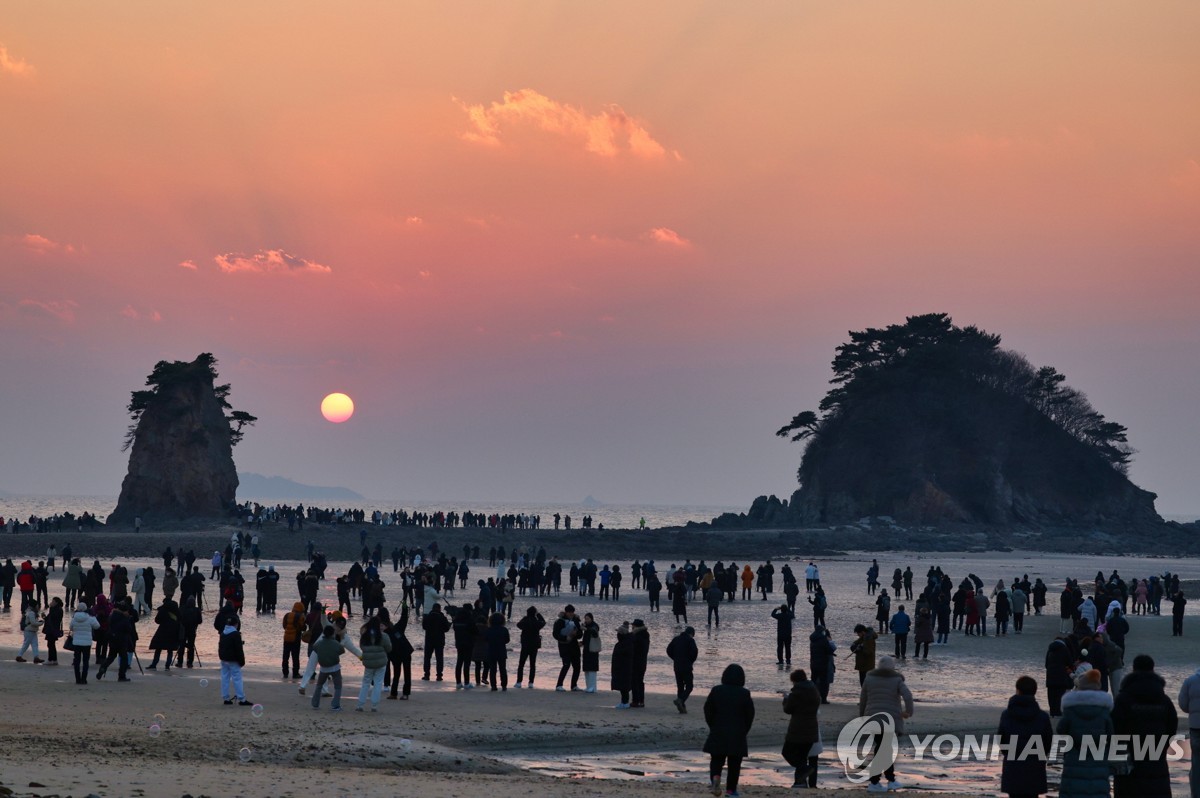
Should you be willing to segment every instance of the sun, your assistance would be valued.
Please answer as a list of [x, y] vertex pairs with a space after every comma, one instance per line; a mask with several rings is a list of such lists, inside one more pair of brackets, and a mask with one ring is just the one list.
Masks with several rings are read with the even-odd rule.
[[321, 405], [321, 412], [325, 419], [334, 423], [340, 423], [350, 419], [354, 412], [354, 404], [351, 398], [343, 393], [332, 393], [323, 398]]

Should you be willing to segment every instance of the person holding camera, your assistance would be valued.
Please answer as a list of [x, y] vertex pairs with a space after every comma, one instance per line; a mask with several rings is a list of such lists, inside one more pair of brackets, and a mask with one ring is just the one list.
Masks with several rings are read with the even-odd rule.
[[515, 687], [519, 689], [523, 687], [523, 679], [526, 662], [529, 666], [529, 678], [528, 685], [529, 689], [534, 689], [534, 683], [536, 672], [537, 654], [541, 646], [541, 630], [546, 626], [546, 621], [536, 608], [532, 606], [527, 609], [526, 616], [516, 624], [520, 632], [520, 653]]

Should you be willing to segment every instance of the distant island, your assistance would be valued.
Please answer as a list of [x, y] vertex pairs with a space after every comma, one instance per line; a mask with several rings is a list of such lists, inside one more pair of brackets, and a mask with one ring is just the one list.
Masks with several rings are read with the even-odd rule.
[[1106, 418], [1052, 366], [1034, 367], [1023, 355], [1000, 347], [1000, 337], [972, 326], [957, 327], [947, 313], [908, 317], [903, 324], [849, 332], [849, 341], [836, 348], [830, 389], [816, 411], [803, 410], [775, 434], [805, 444], [797, 475], [799, 486], [789, 499], [760, 496], [747, 513], [723, 515], [712, 522], [719, 527], [831, 528], [844, 525], [871, 526], [871, 519], [880, 519], [890, 538], [902, 539], [904, 529], [987, 529], [994, 544], [1018, 532], [1069, 534], [1068, 530], [1108, 531], [1117, 537], [1131, 532], [1160, 534], [1168, 526], [1154, 509], [1155, 495], [1131, 483], [1126, 473], [1133, 454], [1123, 426]]
[[361, 494], [344, 487], [328, 487], [307, 485], [279, 476], [266, 476], [255, 473], [239, 473], [240, 482], [238, 492], [240, 501], [263, 499], [293, 499], [311, 501], [366, 501]]

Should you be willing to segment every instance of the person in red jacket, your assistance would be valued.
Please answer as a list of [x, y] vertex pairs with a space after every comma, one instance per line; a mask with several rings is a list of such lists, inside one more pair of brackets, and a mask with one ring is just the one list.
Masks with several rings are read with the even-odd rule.
[[17, 583], [18, 587], [21, 592], [21, 612], [24, 613], [29, 604], [34, 601], [35, 580], [33, 566], [31, 561], [27, 560], [22, 563], [19, 573], [17, 576]]

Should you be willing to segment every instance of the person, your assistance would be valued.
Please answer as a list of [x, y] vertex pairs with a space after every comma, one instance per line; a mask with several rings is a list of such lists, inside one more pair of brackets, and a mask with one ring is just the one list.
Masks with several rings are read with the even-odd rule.
[[506, 619], [504, 613], [496, 612], [491, 615], [485, 635], [487, 650], [488, 679], [493, 693], [497, 691], [497, 677], [499, 677], [500, 690], [507, 692], [508, 675], [507, 670], [507, 646], [510, 641], [510, 634], [505, 624]]
[[822, 704], [827, 704], [829, 690], [835, 676], [835, 660], [836, 644], [832, 639], [827, 628], [819, 625], [809, 636], [810, 668], [812, 679], [820, 694]]
[[1050, 717], [1058, 717], [1062, 715], [1061, 704], [1062, 696], [1073, 687], [1072, 667], [1074, 658], [1064, 638], [1060, 636], [1049, 644], [1045, 658], [1046, 682]]
[[724, 595], [720, 587], [715, 580], [705, 592], [704, 597], [708, 607], [707, 616], [707, 623], [710, 628], [715, 624], [719, 628], [720, 623], [719, 614], [719, 606], [721, 603]]
[[568, 604], [559, 615], [552, 628], [552, 635], [558, 643], [562, 665], [555, 690], [561, 692], [565, 691], [564, 685], [567, 674], [571, 672], [571, 691], [579, 690], [578, 683], [581, 661], [580, 643], [582, 636], [582, 630], [575, 614], [575, 606]]
[[340, 658], [346, 649], [336, 637], [334, 626], [330, 625], [323, 628], [321, 638], [313, 645], [313, 651], [316, 656], [320, 669], [311, 703], [312, 709], [319, 709], [325, 681], [332, 681], [334, 693], [331, 703], [331, 711], [341, 712], [341, 702], [342, 680]]
[[755, 717], [755, 710], [750, 691], [745, 688], [745, 673], [742, 666], [732, 662], [723, 672], [720, 684], [712, 688], [704, 704], [704, 718], [709, 731], [702, 750], [710, 755], [710, 788], [714, 796], [721, 796], [721, 776], [727, 762], [728, 770], [725, 795], [734, 798], [739, 797], [738, 786], [742, 759], [749, 754], [747, 738]]
[[56, 642], [63, 634], [64, 611], [62, 599], [57, 596], [50, 600], [50, 605], [45, 615], [42, 631], [43, 636], [46, 642], [47, 653], [46, 666], [58, 666]]
[[86, 603], [79, 601], [70, 623], [70, 634], [68, 646], [73, 652], [73, 667], [76, 684], [87, 685], [93, 639], [93, 634], [101, 628], [99, 620], [90, 614]]
[[474, 689], [471, 679], [471, 669], [477, 626], [475, 621], [473, 604], [467, 602], [455, 612], [452, 624], [456, 653], [455, 671], [456, 689]]
[[[814, 626], [821, 626], [825, 625], [825, 614], [828, 604], [827, 598], [822, 586], [818, 585], [815, 587], [814, 594], [807, 599], [813, 607]], [[789, 607], [794, 610], [794, 606], [789, 602]]]
[[652, 572], [645, 578], [650, 609], [651, 612], [661, 612], [660, 597], [663, 585], [656, 573]]
[[547, 622], [533, 605], [526, 610], [526, 616], [516, 624], [520, 632], [520, 649], [517, 676], [515, 686], [518, 690], [523, 687], [525, 667], [528, 661], [529, 671], [528, 689], [533, 689], [536, 672], [537, 655], [542, 643], [541, 632]]
[[895, 659], [906, 660], [908, 636], [911, 626], [911, 620], [905, 611], [905, 605], [899, 605], [897, 612], [890, 618], [889, 627], [893, 634], [895, 642], [894, 651]]
[[693, 627], [687, 625], [682, 632], [674, 637], [668, 645], [666, 651], [667, 657], [672, 660], [677, 691], [677, 695], [673, 702], [680, 714], [687, 714], [686, 702], [693, 690], [693, 673], [694, 665], [698, 657], [698, 647], [695, 641], [695, 631]]
[[777, 623], [777, 666], [791, 665], [791, 650], [793, 621], [795, 616], [785, 603], [772, 611], [771, 616]]
[[[1070, 737], [1070, 748], [1064, 752], [1060, 795], [1064, 798], [1075, 798], [1109, 794], [1109, 764], [1103, 756], [1096, 753], [1104, 747], [1095, 744], [1114, 733], [1114, 727], [1111, 715], [1114, 700], [1109, 693], [1101, 689], [1100, 672], [1085, 663], [1074, 674], [1074, 688], [1062, 698], [1062, 715], [1056, 730], [1058, 734]], [[1093, 745], [1084, 747], [1084, 738], [1090, 738]]]
[[182, 629], [182, 638], [177, 653], [176, 667], [183, 667], [186, 653], [186, 668], [192, 668], [196, 654], [196, 643], [197, 631], [203, 620], [201, 611], [197, 604], [197, 596], [188, 594], [180, 611], [180, 617]]
[[853, 628], [857, 638], [851, 645], [850, 650], [855, 656], [855, 668], [859, 674], [860, 687], [864, 682], [866, 674], [875, 667], [876, 642], [877, 636], [874, 630], [859, 623]]
[[219, 639], [218, 652], [220, 667], [222, 698], [225, 705], [233, 705], [235, 696], [239, 706], [249, 706], [253, 703], [246, 699], [243, 682], [242, 669], [245, 665], [244, 644], [238, 627], [231, 624], [224, 628]]
[[673, 588], [672, 601], [672, 610], [676, 624], [682, 623], [687, 625], [687, 599], [685, 590], [679, 587]]
[[754, 579], [754, 574], [749, 564], [745, 564], [740, 576], [742, 587], [742, 600], [749, 600], [752, 594]]
[[16, 657], [16, 661], [23, 663], [27, 661], [23, 656], [28, 649], [32, 651], [34, 664], [40, 664], [44, 661], [40, 657], [38, 642], [38, 634], [43, 622], [39, 615], [39, 605], [35, 600], [29, 599], [24, 605], [22, 611], [20, 625], [23, 637], [22, 645]]
[[[1139, 654], [1133, 658], [1131, 673], [1121, 683], [1111, 715], [1114, 732], [1118, 735], [1133, 735], [1133, 739], [1152, 740], [1173, 736], [1178, 731], [1178, 714], [1173, 704], [1165, 694], [1163, 678], [1154, 671], [1154, 661], [1149, 655]], [[1113, 780], [1115, 798], [1168, 798], [1172, 795], [1167, 757], [1168, 752], [1166, 746], [1145, 756], [1134, 758], [1128, 773], [1118, 773]]]
[[[389, 700], [409, 700], [411, 692], [411, 674], [413, 647], [406, 635], [409, 618], [409, 604], [402, 603], [400, 611], [400, 619], [393, 623], [385, 606], [381, 609], [377, 616], [384, 631], [391, 639], [391, 649], [389, 654], [390, 684]], [[401, 675], [404, 681], [402, 694], [398, 696]], [[389, 686], [388, 677], [385, 675], [385, 686]]]
[[[1041, 750], [1048, 754], [1051, 749], [1053, 731], [1049, 714], [1040, 708], [1036, 699], [1037, 681], [1028, 676], [1021, 676], [1016, 683], [1016, 694], [1009, 699], [1007, 707], [1001, 714], [997, 735], [1004, 746], [1012, 743], [1011, 748], [1002, 751], [1005, 756], [1002, 766], [1000, 791], [1016, 798], [1032, 798], [1047, 792], [1047, 756], [1020, 756], [1035, 738], [1040, 739]], [[1007, 751], [1012, 751], [1011, 759]]]
[[[858, 708], [858, 715], [867, 717], [881, 712], [891, 717], [895, 734], [900, 735], [904, 733], [904, 720], [912, 716], [914, 709], [912, 693], [906, 685], [904, 677], [895, 668], [895, 659], [886, 655], [879, 658], [878, 667], [866, 674], [861, 687]], [[868, 792], [883, 792], [902, 789], [902, 785], [895, 779], [894, 764], [889, 764], [882, 774], [888, 780], [888, 787], [883, 787], [880, 774], [870, 775]], [[882, 739], [881, 735], [874, 737], [874, 752], [878, 752]]]
[[[432, 660], [436, 657], [436, 681], [443, 681], [444, 659], [444, 648], [446, 640], [446, 634], [451, 628], [451, 624], [442, 611], [441, 604], [435, 602], [423, 619], [422, 625], [425, 632], [424, 653], [424, 671], [422, 681], [430, 681]], [[340, 692], [340, 673], [335, 679], [335, 693]], [[340, 707], [340, 701], [335, 703]], [[333, 648], [327, 645], [327, 649]]]
[[[878, 624], [878, 634], [885, 634], [887, 631], [887, 627], [890, 616], [890, 604], [891, 600], [889, 596], [886, 587], [880, 591], [876, 599], [876, 620]], [[872, 668], [875, 663], [872, 662]]]
[[356, 708], [356, 712], [363, 712], [369, 695], [371, 702], [371, 711], [377, 713], [380, 701], [392, 644], [391, 637], [383, 632], [379, 617], [372, 617], [363, 627], [360, 640], [361, 661], [364, 669]]
[[791, 690], [783, 696], [782, 709], [790, 718], [782, 750], [783, 757], [795, 770], [793, 788], [804, 788], [809, 782], [811, 763], [810, 752], [819, 740], [818, 715], [821, 703], [821, 697], [816, 685], [809, 681], [804, 670], [798, 669], [791, 673]]
[[285, 615], [282, 620], [283, 636], [282, 665], [283, 678], [288, 678], [289, 672], [289, 659], [291, 663], [291, 679], [300, 679], [299, 661], [302, 638], [307, 628], [306, 615], [303, 602], [298, 601], [294, 603], [292, 611]]
[[1189, 738], [1191, 755], [1191, 766], [1189, 775], [1190, 791], [1192, 798], [1200, 798], [1200, 667], [1195, 672], [1186, 678], [1182, 684], [1177, 699], [1178, 707], [1188, 715]]
[[151, 663], [146, 667], [152, 670], [156, 669], [163, 649], [167, 652], [165, 668], [169, 672], [182, 636], [182, 628], [178, 606], [173, 600], [164, 599], [157, 611], [154, 619], [157, 627], [149, 646], [155, 651]]
[[114, 660], [118, 660], [118, 681], [130, 681], [127, 675], [131, 653], [135, 651], [136, 632], [133, 608], [127, 596], [113, 605], [109, 618], [108, 641], [108, 654], [97, 670], [96, 678], [101, 680]]
[[1172, 599], [1172, 636], [1182, 636], [1183, 620], [1185, 608], [1187, 600], [1182, 591], [1177, 590]]
[[649, 650], [651, 643], [648, 629], [642, 619], [634, 619], [631, 627], [633, 648], [632, 681], [632, 708], [645, 708], [645, 677], [648, 665]]
[[914, 637], [915, 647], [914, 658], [928, 659], [929, 649], [934, 640], [934, 629], [931, 611], [926, 607], [922, 607], [917, 614]]
[[586, 613], [582, 620], [581, 659], [585, 682], [585, 693], [597, 693], [598, 674], [600, 669], [600, 653], [602, 649], [602, 642], [600, 636], [600, 628], [591, 613]]
[[620, 697], [619, 701], [615, 708], [619, 710], [631, 708], [631, 696], [633, 677], [633, 647], [632, 632], [628, 622], [623, 622], [616, 632], [616, 641], [612, 651], [610, 665], [610, 689], [619, 693]]

